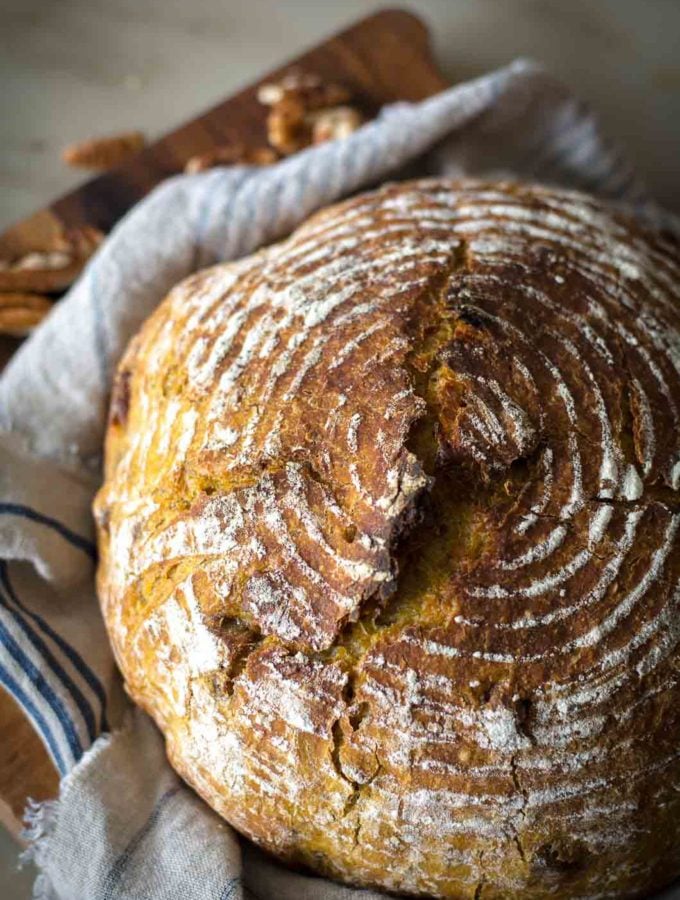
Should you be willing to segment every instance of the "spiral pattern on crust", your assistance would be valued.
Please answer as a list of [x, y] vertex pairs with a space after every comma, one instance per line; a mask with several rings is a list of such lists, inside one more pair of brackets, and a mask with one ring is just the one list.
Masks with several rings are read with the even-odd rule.
[[106, 479], [96, 503], [101, 553], [98, 591], [128, 689], [165, 731], [171, 760], [186, 779], [235, 826], [281, 857], [341, 879], [397, 891], [445, 897], [603, 897], [641, 894], [678, 873], [680, 565], [680, 273], [675, 246], [644, 234], [582, 194], [502, 183], [424, 181], [392, 185], [321, 212], [284, 242], [241, 262], [201, 272], [175, 289], [134, 340], [117, 374], [107, 445]]

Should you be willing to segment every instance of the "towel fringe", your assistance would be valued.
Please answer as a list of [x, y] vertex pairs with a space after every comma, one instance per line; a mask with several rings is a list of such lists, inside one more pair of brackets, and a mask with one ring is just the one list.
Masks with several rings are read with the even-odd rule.
[[[20, 836], [27, 842], [28, 846], [19, 856], [19, 867], [22, 868], [27, 865], [32, 864], [41, 869], [44, 867], [49, 850], [49, 844], [58, 820], [60, 800], [47, 800], [40, 802], [28, 797], [27, 805], [23, 817], [24, 827]], [[55, 896], [49, 880], [44, 872], [40, 872], [37, 876], [33, 886], [33, 900], [54, 900]]]

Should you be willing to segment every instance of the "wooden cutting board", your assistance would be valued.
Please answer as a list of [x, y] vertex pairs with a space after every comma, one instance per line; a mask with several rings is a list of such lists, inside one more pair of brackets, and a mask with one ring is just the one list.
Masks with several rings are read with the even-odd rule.
[[[128, 209], [164, 178], [182, 171], [188, 158], [229, 143], [257, 146], [266, 144], [266, 109], [256, 100], [257, 85], [275, 79], [293, 65], [348, 87], [362, 109], [370, 115], [387, 103], [399, 100], [419, 101], [447, 87], [432, 59], [427, 29], [418, 18], [401, 10], [384, 10], [367, 18], [288, 63], [264, 75], [260, 80], [154, 143], [118, 169], [99, 176], [0, 234], [0, 257], [17, 257], [47, 248], [63, 228], [91, 225], [107, 232]], [[21, 829], [20, 820], [28, 796], [41, 800], [57, 795], [58, 777], [45, 748], [13, 699], [0, 688], [0, 819], [17, 837]], [[0, 366], [7, 360], [18, 344], [6, 337], [0, 341]]]

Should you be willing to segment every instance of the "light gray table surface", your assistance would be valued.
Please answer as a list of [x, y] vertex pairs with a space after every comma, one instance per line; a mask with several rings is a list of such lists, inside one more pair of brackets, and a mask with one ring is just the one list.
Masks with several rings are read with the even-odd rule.
[[[0, 117], [3, 139], [0, 143], [0, 229], [81, 181], [83, 175], [60, 164], [59, 149], [71, 140], [122, 129], [143, 128], [151, 137], [160, 135], [337, 28], [385, 4], [363, 0], [246, 0], [0, 0]], [[470, 77], [524, 54], [541, 60], [598, 109], [611, 135], [623, 141], [660, 199], [680, 209], [680, 58], [680, 2], [676, 0], [422, 0], [402, 4], [419, 12], [431, 24], [436, 55], [445, 74], [453, 80]]]
[[[218, 101], [263, 72], [348, 23], [386, 4], [367, 0], [190, 0], [0, 0], [0, 228], [26, 215], [82, 180], [82, 175], [63, 166], [58, 155], [63, 144], [95, 134], [139, 127], [154, 138]], [[524, 55], [540, 60], [597, 108], [609, 133], [624, 144], [660, 201], [680, 212], [680, 0], [421, 0], [399, 4], [418, 12], [431, 25], [436, 56], [445, 75], [458, 82]], [[30, 877], [14, 872], [15, 851], [8, 837], [0, 834], [0, 897], [4, 900], [23, 900], [30, 896]]]

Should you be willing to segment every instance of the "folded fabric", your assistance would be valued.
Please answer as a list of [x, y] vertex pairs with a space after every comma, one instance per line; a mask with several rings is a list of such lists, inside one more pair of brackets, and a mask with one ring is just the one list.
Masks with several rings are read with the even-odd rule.
[[361, 188], [397, 176], [407, 165], [423, 174], [500, 174], [582, 188], [625, 206], [650, 227], [676, 229], [676, 221], [653, 203], [620, 151], [602, 138], [596, 119], [569, 91], [530, 62], [521, 61], [418, 104], [396, 104], [345, 140], [315, 147], [263, 170], [238, 167], [167, 180], [117, 225], [74, 287], [8, 365], [0, 384], [0, 682], [16, 698], [40, 735], [63, 778], [59, 800], [29, 809], [29, 854], [41, 869], [34, 896], [62, 900], [194, 898], [280, 900], [340, 900], [378, 896], [288, 871], [242, 840], [180, 781], [166, 763], [161, 736], [143, 713], [126, 708], [98, 608], [94, 587], [95, 550], [90, 505], [97, 484], [110, 377], [128, 340], [173, 284], [200, 267], [241, 256], [284, 235], [316, 209]]

